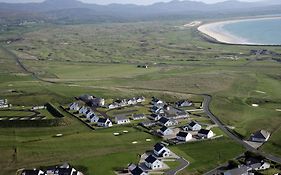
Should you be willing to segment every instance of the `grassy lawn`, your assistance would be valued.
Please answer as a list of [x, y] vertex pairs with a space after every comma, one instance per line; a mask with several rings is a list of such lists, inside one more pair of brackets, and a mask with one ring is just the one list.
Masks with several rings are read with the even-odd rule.
[[[214, 140], [199, 142], [189, 143], [176, 146], [170, 148], [177, 154], [182, 156], [191, 163], [189, 167], [183, 171], [178, 174], [201, 174], [213, 168], [214, 168], [220, 164], [228, 161], [228, 160], [233, 158], [243, 152], [244, 149], [228, 138], [222, 138]], [[230, 146], [224, 146], [226, 145], [232, 145]]]
[[[112, 170], [117, 167], [123, 167], [132, 162], [136, 162], [138, 159], [137, 154], [143, 153], [145, 150], [150, 149], [157, 139], [150, 135], [132, 128], [124, 127], [112, 128], [104, 130], [92, 131], [92, 132], [83, 126], [79, 122], [72, 118], [68, 118], [71, 124], [67, 126], [48, 128], [27, 128], [1, 129], [0, 141], [1, 140], [0, 146], [1, 152], [5, 152], [4, 156], [1, 156], [1, 169], [4, 174], [13, 174], [17, 168], [26, 167], [30, 168], [40, 166], [43, 164], [45, 166], [67, 161], [72, 163], [76, 166], [86, 166], [88, 170], [88, 174], [113, 174]], [[118, 136], [113, 135], [114, 132], [121, 132], [125, 130], [129, 131], [129, 133]], [[57, 138], [53, 136], [60, 133], [64, 136]], [[101, 160], [107, 160], [106, 165], [100, 166], [105, 163]], [[151, 139], [151, 142], [146, 142], [147, 137]], [[133, 141], [137, 141], [137, 144], [132, 144]]]

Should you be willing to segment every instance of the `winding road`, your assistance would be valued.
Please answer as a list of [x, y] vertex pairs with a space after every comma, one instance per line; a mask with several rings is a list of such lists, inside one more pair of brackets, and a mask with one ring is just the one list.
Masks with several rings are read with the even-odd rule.
[[180, 171], [184, 169], [188, 166], [189, 166], [190, 163], [186, 160], [183, 158], [181, 157], [176, 160], [176, 161], [180, 162], [180, 165], [174, 169], [170, 170], [165, 173], [165, 175], [175, 175]]
[[232, 139], [238, 143], [246, 148], [246, 150], [259, 154], [270, 160], [278, 163], [281, 164], [281, 158], [276, 156], [265, 153], [252, 147], [241, 139], [238, 135], [221, 122], [211, 111], [209, 106], [212, 99], [212, 96], [207, 94], [201, 94], [204, 96], [203, 107], [203, 108], [205, 112], [214, 123], [218, 125], [221, 130], [225, 133]]

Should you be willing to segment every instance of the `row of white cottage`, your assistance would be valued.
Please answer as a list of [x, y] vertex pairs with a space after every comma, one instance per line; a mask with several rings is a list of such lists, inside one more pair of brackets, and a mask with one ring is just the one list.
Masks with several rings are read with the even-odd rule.
[[[98, 126], [103, 127], [109, 127], [113, 126], [112, 122], [110, 119], [106, 118], [101, 118], [96, 115], [90, 108], [84, 106], [80, 108], [78, 103], [71, 103], [69, 107], [70, 110], [78, 111], [80, 115], [81, 114], [82, 114], [92, 123], [97, 123]], [[115, 123], [118, 124], [128, 124], [130, 123], [130, 119], [126, 117], [118, 116], [116, 117], [115, 118]], [[138, 120], [146, 118], [144, 114], [136, 114], [132, 116], [133, 121], [134, 120]]]
[[134, 97], [130, 99], [117, 100], [111, 104], [108, 105], [109, 110], [110, 109], [113, 109], [123, 107], [132, 105], [136, 105], [137, 103], [141, 103], [145, 101], [145, 97]]
[[113, 125], [111, 120], [107, 118], [101, 118], [96, 115], [90, 108], [83, 106], [80, 108], [78, 103], [74, 102], [75, 103], [71, 103], [69, 107], [70, 110], [78, 111], [79, 114], [83, 114], [91, 123], [96, 123], [98, 126], [103, 127], [112, 127]]

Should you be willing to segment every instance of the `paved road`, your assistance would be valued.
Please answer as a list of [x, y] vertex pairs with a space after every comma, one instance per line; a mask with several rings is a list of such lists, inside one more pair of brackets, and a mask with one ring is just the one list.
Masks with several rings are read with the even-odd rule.
[[234, 132], [222, 123], [210, 110], [209, 106], [212, 99], [212, 96], [211, 96], [207, 94], [203, 94], [204, 97], [203, 108], [205, 112], [213, 122], [219, 126], [221, 130], [225, 133], [231, 138], [238, 143], [243, 146], [249, 151], [260, 154], [261, 155], [268, 159], [281, 164], [281, 158], [276, 156], [271, 155], [258, 150], [252, 147], [246, 143]]
[[175, 160], [181, 163], [179, 166], [174, 169], [170, 170], [165, 173], [165, 175], [175, 175], [180, 171], [184, 169], [188, 166], [189, 166], [189, 162], [183, 158], [178, 158], [180, 159]]

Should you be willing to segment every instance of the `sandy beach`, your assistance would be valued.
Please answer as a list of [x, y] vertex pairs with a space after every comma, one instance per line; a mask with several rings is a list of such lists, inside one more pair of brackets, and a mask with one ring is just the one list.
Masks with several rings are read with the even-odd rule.
[[267, 17], [251, 19], [244, 19], [224, 21], [211, 23], [200, 25], [197, 29], [204, 34], [214, 39], [219, 42], [230, 44], [238, 44], [257, 45], [262, 45], [264, 44], [257, 43], [253, 43], [249, 41], [245, 38], [241, 38], [230, 33], [223, 29], [223, 26], [228, 24], [241, 22], [244, 21], [254, 21], [258, 20], [275, 19], [281, 19], [281, 17], [279, 16], [277, 17]]

